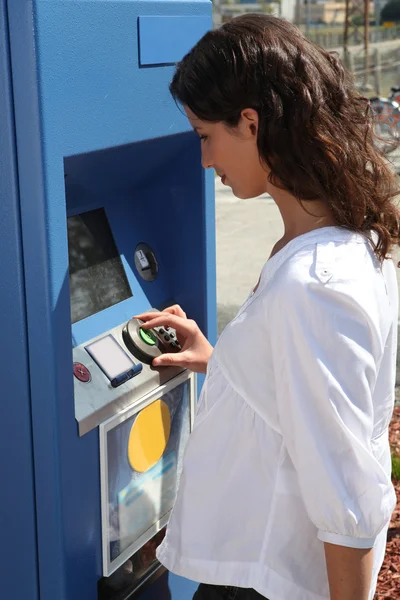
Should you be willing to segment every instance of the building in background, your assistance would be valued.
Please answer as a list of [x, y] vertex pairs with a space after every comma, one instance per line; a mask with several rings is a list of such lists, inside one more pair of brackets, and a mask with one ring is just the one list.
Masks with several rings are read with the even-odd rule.
[[[309, 0], [309, 4], [306, 0], [260, 0], [257, 2], [250, 0], [214, 0], [214, 23], [216, 26], [224, 22], [228, 21], [235, 16], [248, 13], [261, 13], [274, 14], [298, 25], [306, 25], [307, 21], [312, 25], [340, 26], [344, 24], [345, 18], [345, 1], [341, 0]], [[379, 13], [381, 7], [386, 4], [386, 0], [374, 0], [370, 2], [370, 14], [373, 15], [376, 11], [379, 2]]]
[[297, 0], [281, 0], [280, 7], [280, 16], [285, 19], [291, 22], [296, 22], [296, 12]]
[[[325, 0], [299, 0], [296, 2], [294, 22], [299, 25], [304, 25], [308, 22], [312, 25], [322, 25], [334, 27], [339, 25], [343, 25], [345, 21], [346, 7], [345, 1]], [[369, 15], [374, 15], [377, 0], [370, 2]], [[350, 2], [350, 9], [353, 3]]]
[[[235, 2], [232, 0], [226, 0], [222, 3], [218, 0], [214, 1], [214, 24], [217, 25], [228, 21], [234, 17], [242, 14], [255, 13], [259, 13], [272, 14], [278, 16], [284, 16], [281, 12], [281, 3], [279, 0], [273, 1], [265, 0], [261, 0], [258, 2], [254, 2], [254, 0], [242, 0]], [[296, 0], [283, 0], [283, 2], [295, 4]]]
[[329, 0], [318, 0], [311, 2], [308, 6], [306, 2], [299, 3], [299, 24], [306, 24], [307, 20], [307, 11], [309, 11], [309, 16], [311, 24], [324, 24], [333, 26], [343, 24], [345, 20], [345, 14], [346, 6], [345, 2], [337, 2]]

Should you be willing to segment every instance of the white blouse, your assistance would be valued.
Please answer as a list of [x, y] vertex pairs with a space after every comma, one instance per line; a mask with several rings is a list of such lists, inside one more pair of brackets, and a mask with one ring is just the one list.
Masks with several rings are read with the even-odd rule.
[[396, 502], [391, 480], [391, 462], [387, 431], [394, 405], [395, 368], [397, 339], [398, 295], [395, 268], [390, 259], [379, 265], [367, 240], [362, 236], [337, 227], [326, 227], [295, 238], [265, 264], [258, 288], [221, 335], [210, 360], [197, 411], [194, 428], [187, 446], [178, 494], [165, 539], [158, 551], [158, 558], [170, 571], [199, 582], [254, 588], [270, 600], [328, 600], [329, 594], [323, 542], [358, 548], [374, 548], [374, 568], [370, 599], [374, 596], [377, 576], [384, 556], [388, 524]]

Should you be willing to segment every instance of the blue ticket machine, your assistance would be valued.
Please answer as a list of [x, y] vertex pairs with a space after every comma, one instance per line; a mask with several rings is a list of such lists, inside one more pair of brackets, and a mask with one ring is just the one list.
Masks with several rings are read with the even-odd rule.
[[185, 600], [191, 598], [197, 584], [164, 572], [155, 558], [155, 549], [162, 539], [177, 489], [184, 447], [191, 430], [197, 392], [202, 382], [191, 372], [178, 368], [154, 369], [151, 360], [162, 352], [177, 352], [181, 347], [173, 329], [162, 327], [146, 332], [134, 315], [179, 303], [213, 342], [216, 333], [214, 207], [213, 173], [205, 174], [200, 164], [200, 143], [168, 92], [175, 64], [211, 26], [211, 3], [204, 0], [177, 1], [95, 0], [0, 0], [0, 296], [2, 400], [0, 406], [2, 434], [0, 438], [2, 492], [0, 496], [0, 513], [2, 537], [0, 595], [3, 600], [127, 600], [132, 598]]

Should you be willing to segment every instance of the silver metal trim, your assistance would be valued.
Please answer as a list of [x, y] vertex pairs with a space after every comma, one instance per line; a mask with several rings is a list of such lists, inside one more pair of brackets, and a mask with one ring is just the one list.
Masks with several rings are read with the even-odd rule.
[[101, 507], [102, 545], [102, 554], [103, 576], [107, 577], [111, 575], [150, 539], [167, 524], [171, 510], [164, 515], [139, 538], [126, 549], [114, 560], [109, 560], [109, 548], [110, 542], [108, 533], [109, 529], [108, 511], [109, 513], [108, 499], [109, 495], [108, 478], [107, 433], [114, 428], [144, 408], [156, 399], [183, 383], [189, 380], [189, 428], [192, 433], [196, 398], [196, 374], [190, 371], [185, 371], [177, 376], [143, 396], [140, 400], [136, 400], [132, 405], [122, 410], [99, 426]]
[[[120, 325], [89, 340], [73, 349], [73, 362], [80, 362], [91, 372], [91, 383], [80, 382], [74, 375], [74, 393], [75, 417], [78, 424], [78, 432], [81, 437], [117, 414], [123, 409], [131, 407], [136, 401], [154, 390], [156, 386], [162, 386], [185, 370], [180, 367], [162, 367], [158, 369], [142, 363], [142, 372], [117, 388], [113, 388], [110, 381], [88, 352], [85, 347], [101, 339], [106, 335], [112, 335], [125, 353], [126, 349], [122, 334], [123, 325]], [[134, 364], [138, 364], [139, 361], [128, 353], [129, 358], [133, 359]]]

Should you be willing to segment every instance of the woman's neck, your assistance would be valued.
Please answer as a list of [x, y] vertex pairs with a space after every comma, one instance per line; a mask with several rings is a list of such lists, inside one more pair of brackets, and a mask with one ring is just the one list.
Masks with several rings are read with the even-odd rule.
[[274, 187], [268, 191], [276, 203], [281, 214], [284, 226], [284, 234], [281, 241], [285, 244], [298, 236], [322, 227], [337, 225], [328, 206], [324, 202], [317, 200], [299, 202], [293, 195], [286, 191]]

